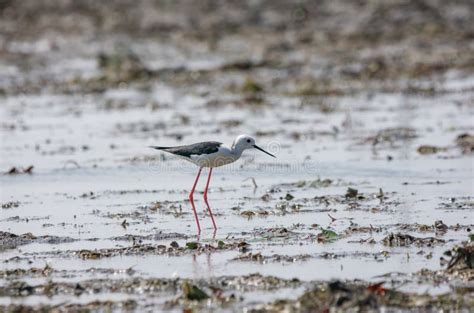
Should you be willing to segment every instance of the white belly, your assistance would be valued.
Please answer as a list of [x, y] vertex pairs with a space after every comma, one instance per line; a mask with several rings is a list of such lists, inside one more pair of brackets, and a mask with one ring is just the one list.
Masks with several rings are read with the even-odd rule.
[[220, 147], [218, 152], [206, 155], [192, 155], [188, 160], [192, 162], [200, 167], [211, 167], [209, 168], [219, 167], [234, 162], [238, 159], [235, 155], [231, 153], [230, 149], [226, 147]]

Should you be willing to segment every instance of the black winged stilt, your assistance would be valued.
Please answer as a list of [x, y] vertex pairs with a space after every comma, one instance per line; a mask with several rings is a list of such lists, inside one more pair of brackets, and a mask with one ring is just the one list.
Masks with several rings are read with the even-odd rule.
[[257, 146], [253, 137], [246, 135], [239, 135], [230, 147], [220, 142], [210, 141], [202, 142], [189, 145], [171, 147], [151, 146], [152, 148], [164, 151], [175, 155], [193, 163], [199, 167], [197, 175], [190, 193], [189, 197], [193, 210], [199, 234], [201, 231], [200, 225], [193, 199], [193, 195], [202, 170], [205, 167], [209, 168], [209, 172], [207, 181], [204, 192], [204, 202], [205, 202], [213, 224], [214, 230], [218, 230], [207, 198], [207, 194], [213, 168], [222, 166], [237, 161], [241, 156], [244, 150], [255, 148], [273, 157], [276, 157], [274, 155]]

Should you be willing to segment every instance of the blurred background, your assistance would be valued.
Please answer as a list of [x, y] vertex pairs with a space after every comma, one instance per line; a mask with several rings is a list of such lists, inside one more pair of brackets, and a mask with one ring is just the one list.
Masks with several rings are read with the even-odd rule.
[[[287, 157], [299, 149], [299, 160], [325, 149], [331, 151], [320, 155], [321, 161], [341, 158], [342, 152], [349, 150], [364, 153], [363, 158], [409, 158], [421, 144], [440, 146], [456, 145], [456, 138], [472, 128], [474, 49], [474, 5], [472, 1], [230, 1], [226, 2], [212, 1], [71, 1], [63, 0], [25, 1], [1, 0], [0, 5], [0, 76], [2, 156], [1, 167], [28, 166], [34, 156], [36, 168], [62, 167], [71, 158], [80, 165], [91, 166], [124, 160], [141, 161], [156, 154], [142, 149], [149, 144], [171, 145], [213, 139], [230, 143], [237, 134], [246, 133], [256, 136], [259, 142], [277, 142], [273, 151], [282, 150], [280, 157]], [[384, 147], [403, 146], [401, 151], [373, 155], [374, 147], [383, 151]], [[423, 142], [417, 143], [416, 139], [424, 136]]]

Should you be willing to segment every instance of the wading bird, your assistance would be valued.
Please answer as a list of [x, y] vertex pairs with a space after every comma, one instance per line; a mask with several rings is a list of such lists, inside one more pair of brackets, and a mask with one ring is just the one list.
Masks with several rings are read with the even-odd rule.
[[209, 168], [209, 172], [207, 181], [204, 192], [204, 201], [206, 205], [213, 223], [214, 230], [218, 230], [207, 198], [207, 193], [213, 168], [222, 166], [237, 161], [241, 156], [244, 150], [254, 148], [274, 157], [274, 155], [257, 146], [253, 137], [246, 135], [239, 135], [234, 141], [231, 147], [227, 146], [222, 143], [213, 141], [202, 142], [188, 145], [172, 147], [150, 146], [152, 148], [164, 151], [175, 155], [193, 163], [199, 167], [199, 169], [193, 186], [189, 195], [189, 200], [191, 202], [199, 234], [201, 231], [200, 225], [193, 199], [193, 194], [203, 168], [205, 167]]

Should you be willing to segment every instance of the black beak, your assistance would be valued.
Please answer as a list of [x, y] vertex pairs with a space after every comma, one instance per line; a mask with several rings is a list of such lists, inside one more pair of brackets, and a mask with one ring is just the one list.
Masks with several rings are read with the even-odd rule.
[[273, 157], [276, 158], [276, 156], [268, 152], [261, 148], [256, 145], [253, 145], [253, 147]]

